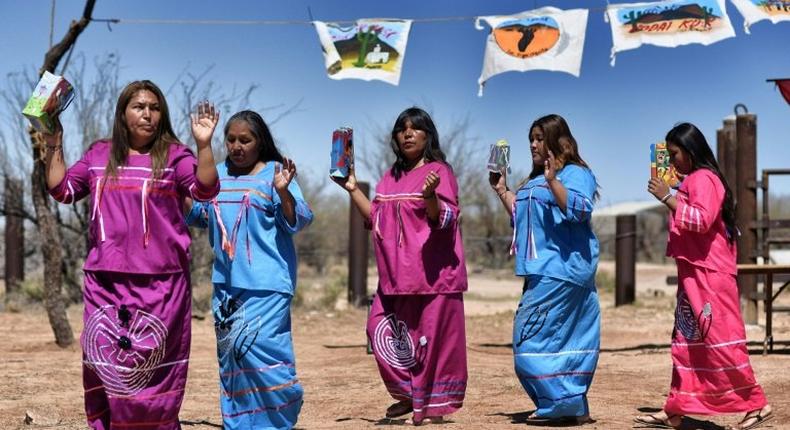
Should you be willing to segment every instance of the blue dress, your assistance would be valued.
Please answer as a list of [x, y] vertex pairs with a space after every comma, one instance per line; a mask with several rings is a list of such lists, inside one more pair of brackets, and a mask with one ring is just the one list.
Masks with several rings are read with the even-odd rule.
[[597, 186], [592, 172], [584, 167], [568, 164], [558, 172], [557, 177], [567, 190], [566, 211], [561, 211], [543, 175], [535, 177], [517, 191], [513, 210], [515, 265], [516, 275], [525, 277], [524, 290], [515, 315], [513, 333], [513, 348], [516, 373], [522, 385], [536, 406], [536, 415], [545, 418], [577, 417], [590, 415], [586, 396], [592, 381], [598, 358], [600, 343], [600, 311], [595, 281], [599, 250], [598, 242], [592, 231], [590, 220]]
[[212, 279], [214, 285], [213, 306], [220, 373], [221, 409], [225, 429], [290, 429], [296, 424], [302, 403], [303, 390], [296, 375], [291, 331], [290, 306], [295, 289], [297, 261], [292, 235], [311, 223], [313, 214], [304, 200], [298, 184], [293, 180], [288, 187], [296, 202], [296, 219], [294, 224], [289, 223], [283, 213], [279, 196], [273, 186], [275, 162], [270, 162], [255, 175], [229, 176], [225, 163], [219, 163], [220, 193], [212, 202], [194, 204], [187, 221], [190, 225], [210, 228], [209, 239], [215, 255]]

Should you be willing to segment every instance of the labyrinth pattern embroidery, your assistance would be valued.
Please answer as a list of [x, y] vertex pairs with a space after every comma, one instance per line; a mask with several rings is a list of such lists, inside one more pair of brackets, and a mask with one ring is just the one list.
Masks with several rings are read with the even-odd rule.
[[408, 328], [405, 322], [396, 319], [395, 314], [391, 314], [380, 320], [377, 325], [374, 333], [373, 346], [374, 351], [385, 361], [393, 367], [401, 369], [408, 369], [416, 364], [413, 342], [408, 332]]
[[140, 310], [135, 310], [133, 319], [124, 305], [119, 310], [112, 305], [105, 305], [94, 312], [87, 321], [84, 332], [83, 346], [86, 357], [86, 365], [97, 374], [102, 381], [107, 394], [117, 396], [134, 396], [147, 386], [165, 355], [168, 330], [163, 322], [158, 317]]
[[689, 341], [704, 341], [712, 325], [713, 317], [712, 307], [709, 302], [705, 304], [699, 314], [700, 315], [696, 315], [686, 295], [682, 293], [678, 296], [678, 302], [675, 315], [675, 325], [677, 330]]

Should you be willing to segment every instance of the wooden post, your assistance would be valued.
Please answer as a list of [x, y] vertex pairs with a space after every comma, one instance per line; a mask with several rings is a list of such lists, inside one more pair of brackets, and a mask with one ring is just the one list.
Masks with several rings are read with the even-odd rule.
[[19, 292], [20, 284], [24, 279], [24, 219], [22, 215], [24, 209], [23, 202], [23, 183], [21, 179], [5, 177], [5, 200], [4, 205], [6, 214], [5, 221], [5, 275], [6, 295], [7, 299]]
[[716, 139], [717, 137], [716, 154], [717, 162], [722, 172], [726, 174], [724, 171], [726, 164], [726, 155], [727, 157], [726, 148], [726, 137], [724, 129], [717, 129]]
[[737, 200], [736, 174], [737, 166], [737, 147], [736, 124], [734, 116], [729, 116], [723, 120], [723, 126], [722, 130], [724, 135], [724, 154], [724, 164], [719, 163], [729, 187], [733, 194], [733, 198]]
[[[362, 307], [367, 306], [368, 301], [367, 296], [367, 277], [369, 246], [369, 236], [368, 232], [365, 228], [365, 220], [351, 201], [350, 207], [348, 276], [348, 300], [354, 307]], [[358, 188], [365, 196], [369, 196], [370, 185], [364, 182], [358, 182]]]
[[[736, 134], [737, 138], [736, 151], [736, 176], [735, 185], [737, 198], [736, 209], [736, 221], [741, 233], [737, 240], [737, 263], [742, 264], [756, 264], [757, 250], [757, 231], [755, 227], [757, 215], [756, 180], [757, 161], [756, 156], [756, 142], [757, 120], [756, 115], [746, 113], [737, 115], [736, 120]], [[739, 275], [738, 280], [744, 321], [748, 324], [758, 324], [757, 280], [755, 275]]]
[[632, 214], [626, 214], [616, 216], [616, 232], [615, 257], [616, 261], [615, 286], [615, 306], [623, 305], [633, 303], [635, 299], [635, 274], [636, 252], [636, 215]]

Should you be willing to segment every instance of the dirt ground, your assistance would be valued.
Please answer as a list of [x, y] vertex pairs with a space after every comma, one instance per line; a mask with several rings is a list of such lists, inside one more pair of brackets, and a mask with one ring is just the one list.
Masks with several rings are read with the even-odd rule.
[[[632, 429], [632, 417], [642, 411], [655, 411], [662, 405], [669, 385], [671, 368], [668, 345], [673, 320], [674, 288], [665, 284], [665, 276], [674, 273], [674, 266], [639, 266], [637, 278], [637, 303], [615, 308], [612, 292], [602, 292], [600, 298], [603, 311], [601, 356], [589, 397], [594, 422], [580, 427], [586, 429]], [[381, 383], [372, 356], [366, 354], [364, 329], [365, 309], [317, 310], [304, 306], [293, 310], [293, 330], [299, 376], [305, 390], [304, 404], [297, 427], [301, 429], [342, 429], [385, 428], [404, 425], [403, 420], [382, 420], [384, 409], [392, 402]], [[0, 429], [26, 428], [85, 429], [84, 419], [79, 345], [64, 350], [56, 347], [43, 309], [37, 308], [20, 312], [0, 311]], [[524, 419], [534, 408], [515, 377], [510, 344], [513, 313], [521, 290], [521, 282], [505, 272], [472, 274], [466, 299], [469, 378], [465, 405], [442, 427], [450, 429], [505, 429], [525, 427]], [[221, 428], [218, 403], [218, 381], [213, 324], [210, 318], [193, 319], [193, 337], [188, 386], [180, 416], [184, 430]], [[773, 406], [776, 418], [763, 428], [790, 428], [790, 315], [778, 314], [774, 319], [775, 351], [766, 357], [761, 354], [764, 325], [747, 327], [753, 367]], [[685, 417], [684, 429], [718, 429], [738, 421], [738, 416]], [[75, 306], [68, 311], [76, 334], [82, 329], [81, 309]], [[33, 424], [24, 424], [26, 413], [33, 417]], [[307, 289], [316, 288], [303, 279], [302, 286]], [[603, 263], [600, 270], [612, 270], [611, 264]], [[789, 293], [783, 302], [790, 305]]]

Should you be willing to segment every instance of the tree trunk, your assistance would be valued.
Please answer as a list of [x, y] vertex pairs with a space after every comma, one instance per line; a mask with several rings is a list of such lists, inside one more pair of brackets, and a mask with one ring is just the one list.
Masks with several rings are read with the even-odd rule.
[[[62, 262], [61, 235], [55, 216], [49, 206], [49, 197], [46, 184], [44, 163], [40, 159], [40, 145], [34, 145], [33, 154], [35, 160], [32, 176], [32, 199], [38, 222], [42, 253], [44, 262], [44, 303], [57, 345], [67, 347], [73, 343], [74, 337], [66, 313], [65, 299], [62, 293], [62, 277], [61, 266]], [[35, 142], [39, 136], [34, 135], [30, 137]]]
[[[61, 234], [54, 214], [49, 206], [49, 200], [45, 175], [45, 165], [42, 157], [43, 139], [40, 133], [31, 128], [32, 154], [34, 166], [31, 178], [31, 193], [40, 232], [42, 253], [44, 261], [44, 303], [55, 337], [56, 343], [63, 348], [73, 344], [74, 337], [66, 313], [66, 308], [62, 291], [62, 277], [61, 266], [63, 262], [61, 248]], [[68, 31], [61, 41], [47, 51], [40, 73], [45, 71], [54, 72], [59, 62], [71, 47], [75, 44], [78, 37], [90, 22], [96, 0], [87, 0], [82, 18], [78, 21], [72, 21]]]
[[23, 216], [24, 206], [23, 183], [21, 179], [5, 176], [5, 212], [6, 216], [5, 233], [5, 274], [6, 300], [17, 295], [20, 288], [20, 284], [24, 279], [24, 220]]

